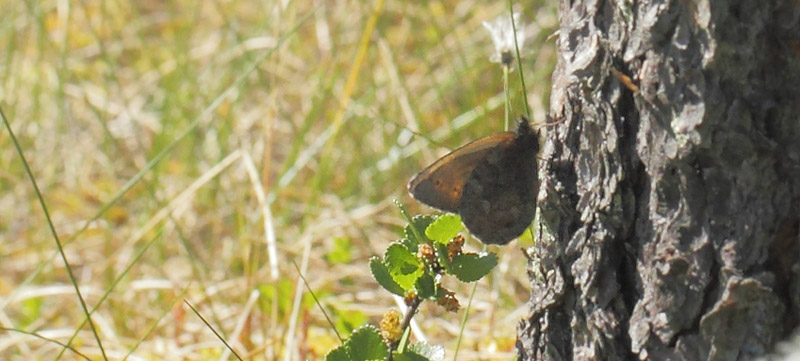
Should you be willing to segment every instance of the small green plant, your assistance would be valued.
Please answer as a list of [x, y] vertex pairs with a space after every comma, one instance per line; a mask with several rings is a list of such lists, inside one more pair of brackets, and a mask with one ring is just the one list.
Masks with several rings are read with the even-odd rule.
[[401, 211], [408, 221], [401, 238], [390, 245], [383, 256], [370, 258], [370, 269], [375, 280], [387, 291], [403, 297], [408, 307], [406, 314], [402, 316], [397, 310], [391, 310], [384, 315], [380, 328], [370, 325], [363, 326], [353, 332], [347, 341], [326, 356], [327, 361], [396, 360], [444, 360], [444, 347], [422, 343], [408, 344], [409, 324], [423, 301], [431, 301], [451, 312], [456, 312], [460, 307], [454, 293], [441, 284], [443, 275], [451, 275], [463, 282], [474, 282], [488, 274], [497, 263], [497, 256], [492, 253], [477, 253], [463, 252], [464, 237], [459, 234], [463, 229], [459, 215], [450, 214], [438, 215], [419, 215], [411, 218], [401, 205]]
[[[330, 352], [325, 359], [329, 361], [401, 360], [405, 361], [444, 360], [444, 349], [440, 346], [421, 343], [408, 344], [410, 322], [422, 302], [426, 300], [434, 302], [449, 311], [456, 312], [460, 307], [454, 293], [443, 286], [441, 280], [444, 275], [451, 275], [463, 282], [476, 282], [489, 273], [497, 265], [497, 256], [492, 253], [472, 253], [463, 251], [464, 239], [459, 233], [463, 228], [460, 216], [453, 214], [430, 216], [419, 215], [411, 218], [402, 206], [397, 204], [408, 223], [404, 228], [403, 237], [390, 245], [382, 258], [375, 256], [370, 259], [370, 268], [373, 276], [380, 285], [389, 292], [404, 297], [407, 308], [405, 316], [394, 310], [385, 313], [379, 329], [369, 324], [355, 330], [343, 344]], [[484, 26], [489, 30], [495, 47], [495, 53], [490, 60], [501, 63], [503, 71], [505, 100], [505, 124], [504, 129], [508, 130], [508, 124], [511, 107], [508, 88], [509, 76], [514, 59], [519, 63], [521, 49], [525, 41], [524, 32], [516, 32], [520, 15], [512, 10], [509, 2], [510, 16], [502, 15], [493, 22], [484, 22]], [[520, 68], [519, 74], [523, 93], [523, 99], [527, 100], [523, 75]], [[530, 117], [530, 109], [526, 100], [525, 104], [526, 114]]]

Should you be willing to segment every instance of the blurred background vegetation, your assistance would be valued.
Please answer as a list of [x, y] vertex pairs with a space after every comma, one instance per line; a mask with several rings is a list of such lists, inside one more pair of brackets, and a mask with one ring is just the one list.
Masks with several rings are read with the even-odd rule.
[[[0, 4], [0, 104], [37, 182], [75, 278], [90, 309], [106, 354], [112, 359], [148, 360], [167, 359], [215, 360], [226, 354], [222, 344], [182, 300], [190, 301], [240, 353], [258, 360], [319, 359], [339, 341], [298, 277], [297, 264], [343, 333], [366, 322], [377, 324], [381, 314], [399, 302], [372, 281], [366, 261], [399, 237], [404, 222], [392, 200], [397, 199], [414, 212], [433, 212], [410, 199], [404, 187], [410, 176], [452, 148], [503, 129], [502, 67], [487, 60], [495, 49], [482, 23], [509, 13], [507, 2], [455, 1], [160, 1], [55, 1], [5, 1]], [[16, 331], [0, 331], [0, 359], [53, 359], [62, 350], [57, 344], [18, 331], [30, 332], [64, 343], [79, 329], [72, 346], [94, 359], [102, 357], [90, 328], [82, 324], [85, 317], [34, 189], [7, 129], [0, 130], [0, 326]], [[516, 321], [527, 312], [528, 284], [520, 242], [498, 249], [500, 264], [490, 277], [479, 282], [458, 359], [513, 359]], [[520, 52], [534, 123], [544, 122], [555, 55], [552, 36], [557, 24], [555, 3], [536, 0], [514, 4], [527, 40]], [[464, 308], [457, 315], [423, 303], [415, 336], [445, 347], [451, 358]], [[510, 90], [513, 116], [525, 112], [517, 75], [513, 75]], [[463, 307], [472, 287], [458, 287], [452, 284]], [[61, 359], [82, 359], [68, 350]]]

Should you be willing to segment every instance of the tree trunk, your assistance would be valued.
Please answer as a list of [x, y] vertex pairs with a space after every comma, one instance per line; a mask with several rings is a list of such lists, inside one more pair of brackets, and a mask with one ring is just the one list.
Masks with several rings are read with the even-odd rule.
[[540, 161], [539, 240], [529, 251], [532, 293], [529, 316], [519, 324], [517, 345], [521, 360], [748, 360], [769, 353], [777, 342], [786, 339], [797, 326], [800, 314], [800, 247], [799, 243], [800, 185], [800, 8], [797, 1], [708, 0], [599, 2], [576, 0], [560, 3], [559, 62], [554, 74], [551, 110], [556, 126], [549, 127]]

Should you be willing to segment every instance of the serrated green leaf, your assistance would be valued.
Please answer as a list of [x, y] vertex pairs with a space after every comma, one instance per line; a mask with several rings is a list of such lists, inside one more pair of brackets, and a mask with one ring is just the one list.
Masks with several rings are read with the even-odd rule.
[[404, 238], [398, 241], [398, 242], [407, 248], [410, 252], [415, 253], [417, 252], [418, 248], [418, 243], [407, 238]]
[[370, 267], [372, 274], [375, 279], [383, 288], [392, 293], [401, 296], [405, 295], [404, 289], [394, 281], [387, 267], [378, 256], [373, 256], [370, 260]]
[[419, 297], [423, 299], [429, 299], [433, 297], [435, 293], [436, 287], [433, 277], [429, 273], [425, 273], [416, 281], [416, 289]]
[[370, 325], [365, 325], [357, 330], [352, 334], [351, 338], [346, 341], [349, 356], [351, 361], [384, 360], [388, 355], [388, 350], [386, 345], [380, 335], [380, 331], [374, 326]]
[[325, 361], [350, 361], [350, 358], [347, 352], [345, 345], [342, 345], [330, 351], [325, 357]]
[[426, 237], [436, 242], [446, 244], [460, 232], [463, 228], [460, 216], [453, 214], [445, 214], [436, 218], [425, 230]]
[[429, 361], [429, 359], [412, 351], [407, 350], [403, 353], [395, 352], [393, 354], [393, 360], [398, 361]]
[[375, 326], [367, 324], [354, 331], [349, 339], [345, 341], [342, 345], [329, 352], [324, 359], [327, 361], [358, 361], [385, 360], [388, 355], [388, 349], [381, 336], [379, 331]]
[[439, 345], [430, 345], [426, 343], [422, 342], [409, 345], [408, 350], [417, 354], [423, 357], [428, 360], [433, 361], [444, 361], [445, 357], [445, 350], [443, 346]]
[[472, 253], [468, 253], [459, 255], [453, 258], [451, 265], [451, 272], [460, 280], [464, 282], [473, 282], [478, 280], [490, 272], [497, 264], [497, 256], [493, 253], [480, 255]]
[[424, 272], [424, 268], [422, 262], [404, 246], [394, 242], [387, 250], [384, 258], [386, 266], [393, 280], [405, 291], [411, 290], [418, 278], [422, 276]]
[[[403, 241], [411, 252], [416, 252], [419, 245], [421, 244], [428, 243], [428, 239], [424, 239], [425, 235], [425, 231], [430, 224], [434, 221], [436, 217], [431, 215], [417, 215], [412, 218], [412, 223], [403, 228], [405, 237]], [[417, 237], [417, 233], [412, 230], [412, 226], [418, 231], [421, 238]]]

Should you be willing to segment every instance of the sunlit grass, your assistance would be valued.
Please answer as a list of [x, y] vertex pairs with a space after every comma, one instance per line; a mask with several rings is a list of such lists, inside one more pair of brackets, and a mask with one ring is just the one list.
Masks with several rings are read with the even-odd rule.
[[[0, 2], [5, 21], [0, 22], [0, 104], [27, 160], [89, 311], [109, 359], [218, 359], [227, 349], [181, 300], [188, 299], [240, 355], [263, 359], [318, 359], [339, 341], [296, 273], [295, 261], [341, 333], [366, 322], [378, 323], [381, 314], [397, 302], [370, 278], [367, 259], [397, 238], [403, 219], [392, 202], [396, 197], [413, 211], [430, 212], [409, 198], [404, 187], [409, 177], [450, 148], [503, 129], [502, 68], [488, 61], [493, 46], [481, 23], [507, 11], [505, 2], [383, 2], [286, 2], [229, 1], [47, 2]], [[65, 343], [80, 328], [71, 346], [94, 360], [101, 357], [39, 202], [8, 131], [0, 129], [0, 325]], [[458, 359], [513, 359], [516, 321], [526, 312], [527, 278], [517, 242], [499, 251], [500, 265], [488, 281], [479, 282]], [[517, 9], [529, 35], [522, 64], [534, 121], [544, 122], [555, 44], [545, 41], [556, 25], [554, 4], [524, 3]], [[20, 332], [0, 332], [0, 359], [53, 359], [63, 350], [59, 344]], [[424, 305], [416, 321], [427, 342], [445, 346], [451, 358], [461, 316]], [[519, 83], [510, 77], [512, 116], [524, 112]], [[472, 288], [463, 286], [456, 294], [464, 305]], [[61, 359], [83, 359], [68, 350]], [[373, 17], [375, 29], [364, 36]]]

